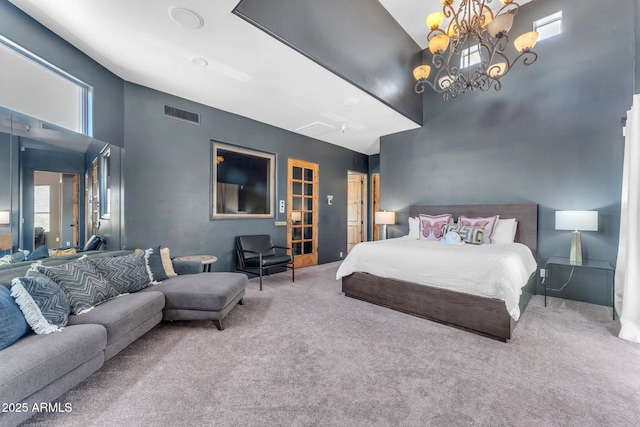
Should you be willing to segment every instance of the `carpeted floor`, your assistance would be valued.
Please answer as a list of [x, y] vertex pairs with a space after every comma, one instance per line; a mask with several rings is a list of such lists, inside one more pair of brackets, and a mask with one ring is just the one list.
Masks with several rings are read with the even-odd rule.
[[27, 425], [66, 426], [447, 426], [473, 425], [488, 426], [640, 426], [640, 346], [616, 338], [619, 324], [611, 320], [608, 308], [554, 298], [546, 309], [541, 295], [533, 298], [517, 326], [514, 339], [506, 344], [343, 296], [335, 276], [337, 263], [296, 270], [296, 282], [291, 284], [289, 272], [265, 278], [264, 291], [259, 292], [257, 281], [251, 280], [243, 305], [234, 309], [225, 320], [226, 329], [220, 333], [210, 322], [162, 323], [105, 364], [102, 369], [56, 401], [71, 406], [71, 413], [41, 414], [31, 419]]

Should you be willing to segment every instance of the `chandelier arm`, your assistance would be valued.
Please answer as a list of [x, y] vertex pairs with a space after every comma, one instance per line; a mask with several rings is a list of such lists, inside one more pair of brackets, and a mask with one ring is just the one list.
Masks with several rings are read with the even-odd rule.
[[506, 4], [500, 8], [496, 14], [495, 13], [494, 18], [504, 13], [512, 13], [516, 16], [519, 11], [520, 5], [515, 2], [511, 2], [513, 3]]

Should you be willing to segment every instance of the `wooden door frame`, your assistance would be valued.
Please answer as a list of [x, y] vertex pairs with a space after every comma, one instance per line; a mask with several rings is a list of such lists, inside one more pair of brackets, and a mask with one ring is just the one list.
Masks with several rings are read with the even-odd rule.
[[[290, 158], [288, 157], [287, 169], [287, 245], [291, 250], [291, 254], [294, 258], [294, 263], [297, 268], [318, 264], [318, 233], [319, 199], [318, 195], [319, 187], [319, 164], [312, 162]], [[314, 171], [313, 182], [313, 194], [312, 198], [313, 202], [312, 210], [313, 218], [312, 224], [313, 229], [312, 233], [313, 251], [311, 257], [305, 257], [306, 254], [295, 256], [292, 243], [292, 230], [293, 222], [292, 218], [293, 204], [293, 193], [292, 191], [293, 185], [292, 169], [295, 165], [304, 169], [311, 169]]]
[[[368, 239], [368, 182], [368, 175], [367, 173], [348, 170], [347, 173], [347, 191], [348, 193], [348, 179], [350, 175], [356, 175], [360, 176], [361, 180], [361, 212], [362, 218], [361, 241], [367, 241]], [[347, 200], [349, 200], [349, 195], [347, 194]], [[347, 245], [348, 243], [348, 235], [347, 237]]]

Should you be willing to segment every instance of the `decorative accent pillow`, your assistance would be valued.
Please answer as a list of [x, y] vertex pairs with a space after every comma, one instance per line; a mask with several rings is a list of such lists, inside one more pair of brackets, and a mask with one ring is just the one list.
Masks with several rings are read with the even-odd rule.
[[409, 217], [408, 219], [409, 231], [408, 236], [413, 239], [419, 239], [420, 235], [419, 228], [419, 221], [417, 217]]
[[81, 314], [90, 310], [97, 304], [118, 295], [117, 289], [108, 282], [102, 275], [94, 264], [88, 260], [86, 256], [71, 262], [57, 266], [51, 267], [40, 265], [36, 266], [38, 271], [45, 274], [52, 279], [59, 285], [66, 295], [71, 307], [72, 314]]
[[56, 249], [56, 250], [52, 252], [51, 257], [54, 257], [72, 254], [78, 253], [77, 252], [76, 248], [70, 248], [68, 249]]
[[37, 248], [32, 252], [31, 252], [27, 258], [28, 261], [33, 261], [41, 259], [48, 258], [49, 256], [48, 250], [46, 246], [41, 246]]
[[21, 277], [12, 279], [11, 293], [22, 312], [27, 322], [36, 334], [46, 334], [60, 331], [62, 327], [67, 325], [70, 308], [70, 304], [61, 288], [51, 279], [44, 277]]
[[28, 332], [29, 326], [26, 321], [23, 314], [14, 299], [11, 295], [9, 289], [0, 284], [0, 350], [7, 348]]
[[500, 219], [498, 220], [491, 239], [493, 243], [514, 243], [517, 227], [517, 223], [516, 219]]
[[140, 252], [122, 256], [97, 258], [89, 260], [94, 264], [105, 279], [121, 294], [135, 292], [145, 288], [151, 285], [149, 275], [148, 276], [144, 253]]
[[481, 226], [485, 228], [483, 239], [482, 243], [488, 244], [491, 243], [491, 238], [493, 234], [495, 226], [499, 218], [499, 215], [492, 216], [488, 217], [477, 217], [471, 218], [461, 215], [458, 219], [458, 224], [464, 226], [470, 226], [472, 227]]
[[161, 246], [156, 247], [147, 249], [144, 251], [147, 267], [147, 271], [150, 279], [152, 283], [158, 283], [164, 280], [169, 279], [164, 269], [160, 252]]
[[436, 240], [440, 240], [444, 234], [444, 226], [452, 221], [452, 214], [446, 214], [434, 216], [422, 214], [419, 214], [418, 218], [419, 222], [419, 239]]
[[176, 277], [177, 275], [173, 267], [172, 260], [171, 262], [170, 252], [169, 248], [161, 248], [160, 251], [161, 258], [162, 260], [162, 264], [165, 272], [168, 277]]
[[464, 226], [457, 224], [447, 224], [444, 230], [445, 234], [450, 232], [454, 232], [458, 234], [464, 242], [479, 245], [483, 243], [483, 237], [485, 229], [483, 226], [473, 227], [468, 226]]

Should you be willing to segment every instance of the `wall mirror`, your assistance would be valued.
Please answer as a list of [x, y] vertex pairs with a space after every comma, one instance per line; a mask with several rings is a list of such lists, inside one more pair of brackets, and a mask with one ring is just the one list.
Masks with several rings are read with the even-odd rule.
[[[124, 234], [120, 200], [123, 196], [123, 175], [124, 149], [0, 106], [0, 192], [0, 260], [10, 257], [20, 249], [32, 251], [39, 246], [44, 246], [48, 249], [82, 246], [92, 233], [106, 238], [109, 250], [122, 248]], [[101, 215], [94, 220], [92, 214], [93, 202], [103, 201]], [[97, 158], [100, 164], [95, 171], [91, 165]], [[8, 213], [8, 221], [2, 221], [3, 215], [2, 211]], [[92, 185], [94, 181], [99, 184], [100, 190]]]
[[275, 154], [253, 150], [212, 141], [212, 199], [212, 219], [229, 218], [272, 218], [276, 215], [274, 211], [275, 191]]

